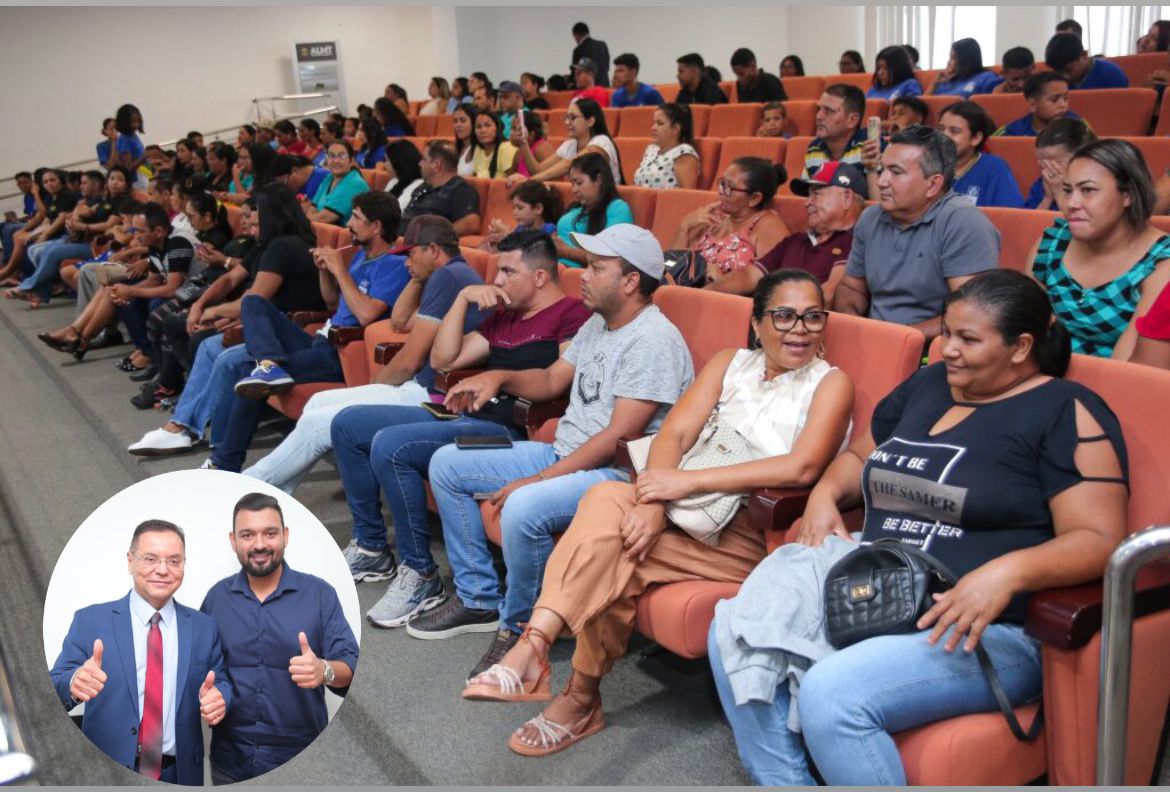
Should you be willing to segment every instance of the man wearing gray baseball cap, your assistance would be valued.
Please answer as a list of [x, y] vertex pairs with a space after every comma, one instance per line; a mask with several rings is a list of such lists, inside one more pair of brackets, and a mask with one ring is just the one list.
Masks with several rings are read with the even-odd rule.
[[[552, 443], [518, 442], [509, 448], [472, 450], [446, 445], [432, 456], [429, 474], [455, 582], [456, 596], [440, 608], [415, 616], [407, 625], [408, 635], [424, 639], [441, 639], [469, 632], [493, 632], [494, 641], [469, 677], [489, 668], [515, 644], [539, 593], [545, 563], [552, 548], [552, 536], [567, 529], [580, 498], [596, 483], [627, 479], [625, 472], [609, 467], [619, 438], [653, 432], [694, 377], [691, 356], [678, 329], [652, 303], [652, 294], [661, 282], [665, 267], [662, 249], [650, 231], [628, 224], [616, 224], [595, 235], [573, 234], [574, 240], [589, 256], [582, 278], [582, 301], [595, 314], [584, 324], [558, 361], [548, 368], [519, 371], [493, 370], [464, 380], [448, 391], [447, 406], [453, 411], [475, 413], [501, 391], [538, 403], [568, 394], [569, 404]], [[478, 501], [485, 499], [502, 508], [501, 523], [503, 554], [507, 569], [506, 591], [503, 595], [484, 531]]]

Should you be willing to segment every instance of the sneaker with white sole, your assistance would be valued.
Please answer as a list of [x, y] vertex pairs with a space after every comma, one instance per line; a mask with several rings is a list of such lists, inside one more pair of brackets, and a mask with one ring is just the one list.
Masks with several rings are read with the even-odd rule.
[[205, 470], [219, 470], [219, 466], [209, 457], [196, 469]]
[[385, 547], [380, 551], [372, 551], [361, 547], [354, 542], [351, 549], [347, 547], [346, 551], [348, 564], [354, 581], [359, 582], [367, 581], [372, 582], [389, 580], [396, 575], [393, 554]]
[[190, 435], [184, 431], [173, 433], [161, 428], [146, 433], [139, 441], [129, 446], [127, 450], [131, 455], [146, 456], [158, 456], [179, 453], [190, 450], [193, 446], [194, 442]]
[[414, 615], [434, 608], [441, 604], [446, 597], [446, 592], [440, 577], [436, 572], [429, 578], [425, 578], [417, 571], [402, 562], [398, 568], [397, 576], [389, 585], [385, 594], [366, 614], [368, 621], [375, 626], [385, 628], [401, 627]]
[[294, 386], [295, 382], [285, 369], [274, 363], [258, 364], [249, 375], [239, 380], [234, 387], [234, 392], [241, 398], [257, 400], [286, 392]]
[[408, 634], [412, 637], [425, 640], [445, 639], [467, 633], [479, 632], [496, 633], [499, 626], [498, 610], [484, 610], [467, 608], [457, 596], [452, 596], [446, 604], [439, 608], [417, 614], [408, 621], [406, 628]]

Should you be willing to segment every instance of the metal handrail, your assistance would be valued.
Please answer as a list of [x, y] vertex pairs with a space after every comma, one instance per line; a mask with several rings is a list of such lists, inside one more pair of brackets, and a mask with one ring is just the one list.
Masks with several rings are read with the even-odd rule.
[[1104, 587], [1098, 715], [1096, 782], [1098, 786], [1121, 786], [1124, 781], [1134, 610], [1134, 594], [1137, 575], [1147, 563], [1170, 556], [1170, 525], [1148, 527], [1124, 540], [1110, 557], [1104, 578]]
[[324, 98], [331, 95], [331, 93], [306, 93], [302, 94], [295, 94], [267, 97], [256, 97], [252, 99], [253, 104], [263, 101], [294, 100], [310, 98]]
[[33, 780], [37, 773], [37, 763], [28, 753], [28, 747], [19, 719], [8, 677], [8, 671], [5, 658], [0, 653], [0, 785], [17, 784]]

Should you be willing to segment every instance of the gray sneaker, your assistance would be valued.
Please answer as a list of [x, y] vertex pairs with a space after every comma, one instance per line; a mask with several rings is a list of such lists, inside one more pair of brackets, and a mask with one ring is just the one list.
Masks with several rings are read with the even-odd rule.
[[344, 552], [345, 557], [350, 569], [352, 577], [355, 582], [371, 581], [382, 581], [391, 579], [395, 574], [393, 554], [386, 547], [378, 552], [370, 551], [360, 547], [356, 542], [351, 542]]
[[367, 620], [376, 627], [391, 628], [403, 626], [413, 615], [435, 608], [445, 600], [446, 592], [440, 577], [437, 573], [428, 579], [412, 568], [403, 563], [399, 567], [396, 577], [389, 585], [385, 594], [367, 613]]

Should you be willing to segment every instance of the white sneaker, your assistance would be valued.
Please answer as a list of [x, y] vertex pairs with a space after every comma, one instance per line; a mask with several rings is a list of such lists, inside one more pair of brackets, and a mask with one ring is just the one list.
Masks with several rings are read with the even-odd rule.
[[193, 446], [193, 440], [187, 432], [172, 433], [162, 428], [159, 428], [146, 433], [140, 441], [129, 446], [127, 450], [131, 454], [141, 456], [158, 456], [172, 454], [190, 450]]

